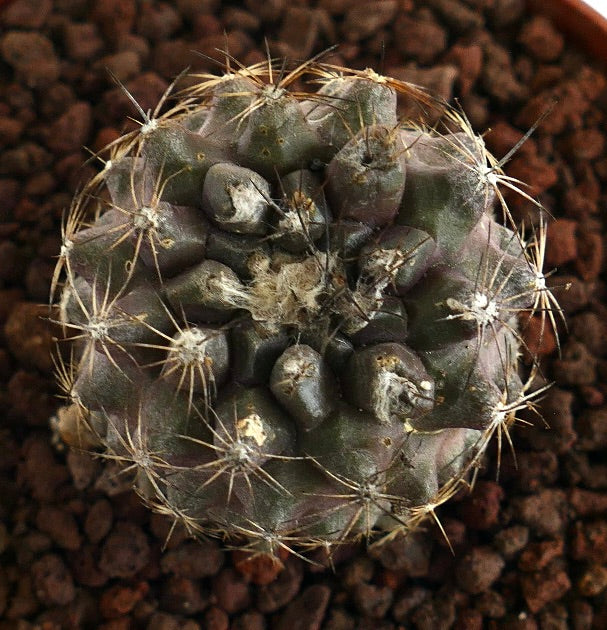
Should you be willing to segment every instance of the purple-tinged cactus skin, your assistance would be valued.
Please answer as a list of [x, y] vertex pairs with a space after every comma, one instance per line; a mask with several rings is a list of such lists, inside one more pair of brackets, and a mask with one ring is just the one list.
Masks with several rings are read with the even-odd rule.
[[[149, 504], [197, 533], [244, 539], [258, 553], [330, 545], [372, 536], [380, 541], [412, 529], [471, 478], [492, 436], [506, 437], [518, 410], [533, 404], [530, 382], [521, 380], [518, 363], [523, 345], [519, 323], [537, 312], [553, 324], [558, 308], [542, 274], [543, 231], [523, 240], [506, 209], [500, 186], [516, 187], [461, 115], [415, 86], [375, 74], [311, 62], [287, 70], [271, 62], [227, 70], [223, 76], [200, 75], [167, 114], [143, 113], [141, 127], [110, 146], [111, 158], [77, 197], [67, 219], [53, 290], [72, 353], [58, 369], [71, 413], [89, 444], [134, 472], [136, 488]], [[399, 98], [426, 108], [441, 107], [443, 127], [398, 118]], [[320, 86], [316, 92], [298, 92], [295, 87], [305, 75]]]

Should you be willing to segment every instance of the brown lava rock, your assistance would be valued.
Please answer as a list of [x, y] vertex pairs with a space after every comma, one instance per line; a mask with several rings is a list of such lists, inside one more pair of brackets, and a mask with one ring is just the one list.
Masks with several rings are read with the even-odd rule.
[[571, 588], [571, 582], [567, 574], [558, 563], [554, 563], [542, 570], [527, 574], [522, 575], [520, 579], [523, 595], [530, 611], [536, 613], [549, 603], [557, 600], [564, 596], [567, 591]]
[[134, 576], [146, 566], [150, 556], [150, 547], [146, 536], [142, 529], [133, 523], [127, 522], [118, 522], [105, 541], [102, 548], [98, 567], [109, 577], [129, 578]]
[[[0, 630], [79, 628], [168, 630], [351, 630], [411, 628], [418, 630], [598, 630], [607, 627], [607, 367], [605, 245], [607, 82], [604, 71], [570, 46], [556, 26], [543, 16], [528, 16], [523, 0], [320, 0], [289, 3], [284, 0], [189, 0], [137, 2], [133, 0], [5, 0], [0, 8], [0, 497]], [[280, 557], [285, 566], [223, 552], [219, 541], [189, 541], [187, 532], [172, 529], [170, 518], [151, 518], [113, 465], [56, 449], [47, 423], [59, 403], [49, 353], [54, 332], [47, 323], [50, 278], [58, 250], [62, 214], [78, 185], [102, 165], [82, 148], [98, 152], [127, 129], [136, 129], [139, 115], [105, 70], [111, 68], [144, 110], [153, 109], [175, 74], [188, 65], [202, 73], [218, 67], [203, 55], [221, 59], [224, 48], [247, 64], [265, 60], [267, 41], [272, 54], [304, 57], [340, 43], [324, 60], [372, 68], [419, 83], [447, 98], [458, 97], [479, 132], [491, 127], [485, 143], [499, 158], [505, 155], [558, 99], [555, 106], [504, 166], [507, 175], [527, 182], [549, 212], [545, 271], [558, 270], [547, 280], [568, 318], [568, 329], [559, 322], [560, 353], [551, 329], [537, 342], [541, 321], [534, 317], [522, 333], [531, 353], [538, 354], [539, 382], [556, 382], [536, 403], [545, 423], [530, 409], [518, 412], [527, 424], [510, 428], [519, 470], [505, 456], [497, 482], [493, 455], [481, 469], [473, 492], [436, 511], [456, 553], [453, 557], [440, 531], [432, 526], [378, 547], [345, 547], [314, 565], [294, 557]], [[515, 215], [538, 225], [537, 207], [507, 194]]]
[[457, 562], [456, 577], [457, 583], [462, 589], [471, 594], [477, 594], [487, 590], [499, 577], [505, 565], [503, 558], [495, 551], [488, 547], [476, 547]]
[[70, 573], [62, 558], [55, 554], [48, 554], [43, 556], [32, 565], [32, 574], [35, 594], [42, 604], [49, 606], [56, 605], [63, 605], [67, 604], [73, 600], [75, 596], [75, 587]]
[[4, 328], [4, 332], [9, 350], [25, 366], [49, 373], [53, 370], [52, 353], [55, 342], [54, 342], [52, 325], [49, 321], [51, 311], [48, 306], [40, 305], [29, 302], [19, 302], [13, 306]]
[[474, 493], [464, 499], [459, 507], [458, 512], [463, 521], [469, 528], [481, 530], [489, 529], [497, 524], [500, 511], [500, 504], [504, 496], [504, 490], [495, 482], [482, 480], [476, 485]]

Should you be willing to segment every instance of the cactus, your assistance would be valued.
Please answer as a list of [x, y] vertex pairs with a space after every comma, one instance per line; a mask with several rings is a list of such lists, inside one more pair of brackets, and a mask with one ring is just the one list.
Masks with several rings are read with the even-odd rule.
[[[375, 74], [309, 62], [289, 70], [267, 63], [227, 70], [223, 76], [200, 75], [168, 114], [142, 112], [141, 126], [110, 146], [111, 159], [77, 197], [67, 219], [53, 289], [62, 286], [58, 307], [72, 355], [59, 364], [60, 382], [70, 402], [67, 414], [93, 445], [134, 473], [136, 488], [151, 505], [197, 532], [248, 540], [251, 547], [264, 552], [334, 544], [379, 534], [381, 540], [410, 530], [468, 480], [493, 435], [506, 436], [518, 410], [531, 404], [530, 384], [519, 377], [520, 318], [558, 309], [541, 273], [542, 233], [524, 242], [507, 211], [499, 186], [515, 187], [461, 115], [414, 86]], [[444, 128], [398, 118], [398, 98], [425, 108], [441, 107]], [[316, 92], [296, 91], [304, 74], [321, 85]], [[495, 198], [500, 200], [504, 216], [494, 219]]]

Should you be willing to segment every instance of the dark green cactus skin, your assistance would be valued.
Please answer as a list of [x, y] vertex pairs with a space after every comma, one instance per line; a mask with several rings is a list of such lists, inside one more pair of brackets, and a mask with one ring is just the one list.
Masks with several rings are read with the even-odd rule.
[[[57, 277], [63, 269], [62, 322], [73, 333], [75, 349], [68, 394], [111, 457], [137, 469], [137, 487], [151, 504], [195, 530], [247, 538], [259, 548], [272, 553], [279, 545], [332, 544], [380, 531], [405, 532], [448, 497], [479, 461], [491, 434], [508, 426], [527, 394], [518, 372], [518, 316], [536, 306], [544, 277], [519, 236], [493, 219], [495, 183], [483, 142], [449, 108], [444, 114], [452, 130], [439, 134], [397, 119], [397, 95], [432, 103], [421, 90], [374, 74], [309, 64], [274, 79], [271, 63], [203, 80], [180, 110], [146, 123], [112, 147], [112, 159], [79, 198], [65, 234]], [[306, 96], [288, 89], [306, 71], [322, 83], [318, 93]], [[95, 218], [84, 223], [81, 208], [95, 206]]]

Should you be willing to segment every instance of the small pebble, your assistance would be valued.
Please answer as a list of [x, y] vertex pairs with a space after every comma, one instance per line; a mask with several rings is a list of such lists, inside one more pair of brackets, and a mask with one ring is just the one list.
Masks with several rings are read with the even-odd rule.
[[63, 42], [68, 56], [71, 60], [78, 61], [88, 60], [93, 58], [103, 50], [104, 43], [95, 24], [91, 23], [77, 23], [69, 22], [65, 24], [63, 31]]
[[519, 35], [519, 41], [528, 52], [535, 58], [540, 61], [547, 62], [552, 62], [558, 59], [563, 49], [564, 43], [563, 35], [555, 29], [552, 23], [548, 18], [539, 15], [533, 17], [524, 24]]
[[378, 586], [374, 584], [370, 584], [360, 583], [354, 587], [352, 597], [355, 605], [360, 614], [367, 618], [382, 619], [390, 607], [394, 596], [392, 589], [386, 586]]
[[295, 600], [290, 603], [278, 619], [276, 630], [319, 630], [327, 608], [331, 592], [328, 586], [316, 584], [307, 587]]
[[34, 590], [37, 597], [43, 604], [48, 606], [59, 605], [66, 605], [74, 599], [76, 593], [73, 581], [70, 572], [61, 557], [55, 554], [46, 554], [32, 564], [31, 570], [34, 586]]
[[160, 599], [160, 605], [162, 609], [172, 613], [186, 615], [193, 615], [198, 613], [205, 609], [209, 603], [209, 598], [207, 593], [201, 588], [201, 584], [198, 581], [173, 575], [165, 579], [163, 583]]
[[290, 558], [284, 563], [284, 568], [276, 577], [273, 582], [261, 586], [257, 589], [256, 600], [256, 607], [262, 614], [273, 613], [284, 606], [295, 597], [299, 590], [304, 576], [304, 570], [302, 565], [302, 561], [296, 558]]
[[64, 509], [55, 506], [47, 505], [40, 508], [37, 514], [36, 523], [39, 530], [50, 535], [54, 542], [59, 546], [65, 549], [73, 551], [79, 548], [81, 544], [81, 536], [78, 530], [78, 526], [74, 516]]
[[95, 544], [101, 541], [109, 532], [111, 528], [113, 520], [113, 515], [111, 503], [106, 499], [102, 498], [93, 503], [87, 513], [84, 525], [84, 531], [90, 541]]
[[60, 64], [51, 40], [40, 33], [32, 32], [8, 31], [0, 40], [0, 54], [6, 63], [13, 67], [16, 73], [16, 77], [29, 87], [34, 88], [45, 88], [58, 79], [60, 72]]
[[513, 502], [513, 510], [519, 520], [529, 527], [536, 533], [540, 535], [557, 537], [562, 534], [566, 523], [566, 495], [561, 489], [545, 489], [536, 494], [525, 497], [516, 497]]
[[469, 528], [481, 530], [489, 529], [497, 524], [500, 511], [500, 503], [504, 497], [504, 490], [495, 482], [482, 480], [476, 483], [470, 496], [465, 498], [460, 505], [458, 509], [458, 513], [464, 522]]
[[367, 0], [362, 0], [351, 5], [346, 12], [342, 30], [345, 40], [351, 42], [355, 42], [369, 37], [393, 20], [396, 16], [398, 8], [398, 4], [397, 0], [378, 0], [370, 2]]
[[405, 537], [399, 536], [390, 541], [375, 548], [371, 549], [371, 556], [377, 559], [385, 568], [397, 571], [401, 570], [405, 572], [411, 577], [419, 577], [427, 575], [430, 564], [430, 557], [432, 549], [432, 544], [428, 537], [422, 534], [413, 533]]
[[51, 356], [51, 352], [55, 344], [53, 338], [53, 329], [47, 318], [53, 316], [48, 306], [39, 305], [28, 302], [18, 302], [13, 308], [4, 328], [7, 343], [11, 351], [17, 359], [27, 366], [38, 369], [42, 372], [51, 373], [54, 366]]
[[244, 580], [240, 574], [230, 567], [224, 567], [213, 580], [213, 593], [219, 606], [230, 615], [241, 611], [247, 608], [251, 601], [251, 594], [249, 585]]
[[181, 17], [178, 11], [168, 2], [161, 2], [153, 4], [147, 2], [141, 6], [136, 24], [137, 33], [145, 38], [154, 42], [170, 38], [181, 26]]
[[587, 597], [594, 597], [598, 595], [607, 588], [607, 567], [596, 564], [586, 569], [577, 582], [577, 588], [581, 595]]
[[459, 560], [456, 569], [456, 576], [457, 584], [468, 593], [477, 594], [488, 589], [499, 577], [505, 565], [505, 561], [499, 554], [488, 547], [484, 547], [480, 546], [472, 549], [471, 551]]
[[101, 550], [101, 555], [99, 561], [99, 568], [109, 577], [129, 578], [134, 576], [146, 566], [150, 556], [150, 548], [145, 533], [136, 525], [129, 522], [119, 522], [106, 539]]
[[552, 560], [563, 555], [564, 549], [564, 542], [561, 540], [548, 540], [529, 544], [519, 556], [518, 565], [522, 571], [529, 572], [540, 570], [547, 566]]
[[53, 8], [53, 4], [52, 0], [15, 0], [6, 4], [0, 13], [0, 24], [9, 28], [40, 29], [45, 25]]
[[146, 582], [140, 582], [132, 586], [124, 586], [120, 584], [116, 584], [107, 589], [103, 592], [99, 601], [99, 608], [104, 618], [109, 619], [118, 618], [131, 612], [137, 603], [148, 593], [149, 587]]
[[[230, 630], [266, 630], [266, 624], [265, 619], [262, 614], [254, 610], [246, 612], [234, 618], [230, 626]], [[330, 630], [327, 627], [326, 630]]]
[[521, 587], [523, 595], [529, 609], [532, 613], [536, 613], [549, 603], [557, 600], [564, 596], [567, 591], [571, 588], [571, 582], [566, 572], [552, 565], [550, 565], [543, 570], [522, 575], [520, 579]]
[[94, 5], [90, 18], [110, 41], [116, 41], [122, 36], [130, 32], [134, 25], [137, 12], [136, 0], [98, 0]]
[[103, 57], [96, 62], [93, 67], [99, 74], [106, 78], [107, 82], [113, 85], [115, 80], [125, 83], [139, 74], [141, 70], [141, 60], [139, 55], [135, 52], [131, 50], [123, 50], [107, 56]]
[[193, 579], [199, 579], [217, 574], [224, 562], [224, 553], [214, 541], [188, 541], [184, 542], [175, 549], [171, 549], [164, 554], [161, 561], [161, 568], [163, 572]]
[[[431, 64], [437, 57], [447, 49], [447, 31], [435, 21], [426, 19], [420, 19], [402, 12], [397, 17], [394, 24], [395, 44], [405, 60], [413, 60], [423, 65]], [[457, 51], [454, 46], [449, 53], [448, 60], [454, 60], [457, 66]]]

